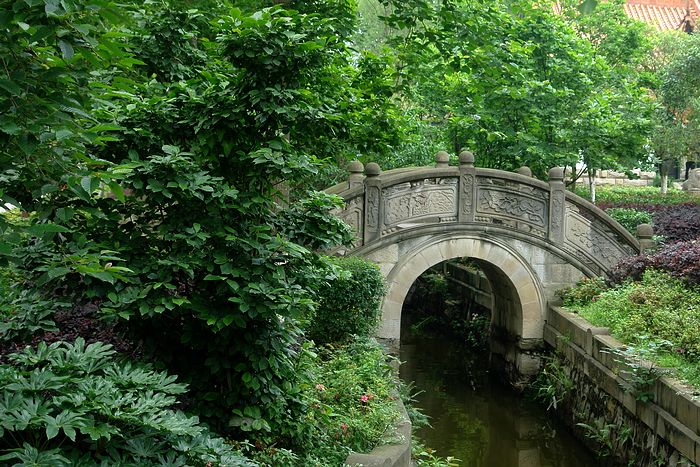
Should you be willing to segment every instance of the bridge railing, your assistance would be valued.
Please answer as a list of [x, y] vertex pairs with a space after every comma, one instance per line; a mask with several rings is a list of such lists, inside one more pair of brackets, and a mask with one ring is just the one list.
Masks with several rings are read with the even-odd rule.
[[405, 168], [382, 172], [378, 164], [370, 163], [364, 168], [360, 162], [350, 163], [348, 181], [331, 188], [327, 192], [339, 194], [345, 201], [345, 207], [336, 214], [356, 230], [356, 248], [364, 247], [400, 232], [432, 226], [456, 229], [502, 231], [533, 241], [542, 242], [577, 259], [591, 271], [598, 274], [608, 272], [621, 258], [640, 252], [639, 242], [615, 221], [591, 203], [565, 190], [563, 168], [550, 169], [548, 182], [535, 179], [526, 167], [516, 173], [474, 167], [474, 155], [466, 150], [459, 155], [459, 166], [448, 166], [448, 153], [437, 153], [435, 167]]

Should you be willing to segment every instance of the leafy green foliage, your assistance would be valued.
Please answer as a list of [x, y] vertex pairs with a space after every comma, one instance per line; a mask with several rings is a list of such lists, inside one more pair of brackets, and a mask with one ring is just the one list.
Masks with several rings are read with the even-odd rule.
[[[698, 130], [700, 123], [699, 106], [700, 98], [697, 75], [700, 68], [700, 42], [696, 34], [689, 34], [674, 32], [660, 37], [657, 46], [658, 52], [650, 57], [648, 66], [656, 75], [653, 85], [661, 106], [654, 116], [655, 127], [650, 143], [658, 162], [665, 162], [660, 165], [662, 179], [667, 176], [670, 164], [683, 157], [687, 157], [692, 160], [697, 158], [696, 148], [700, 140]], [[662, 186], [662, 192], [667, 187]]]
[[623, 368], [620, 373], [623, 378], [623, 388], [634, 395], [635, 399], [644, 402], [650, 402], [654, 400], [653, 383], [668, 371], [656, 368], [652, 361], [660, 355], [668, 352], [672, 347], [672, 342], [662, 339], [651, 339], [647, 335], [638, 336], [636, 344], [622, 348], [612, 348], [609, 352], [616, 356], [615, 361], [619, 363]]
[[57, 329], [53, 317], [55, 312], [69, 305], [52, 298], [43, 297], [39, 291], [32, 289], [20, 289], [20, 284], [11, 284], [0, 284], [0, 341], [11, 342], [23, 342], [40, 331], [53, 331]]
[[49, 345], [41, 342], [36, 349], [27, 347], [23, 352], [9, 356], [11, 363], [0, 366], [0, 452], [4, 452], [0, 459], [34, 465], [83, 465], [103, 462], [122, 465], [193, 465], [211, 462], [242, 466], [253, 465], [221, 440], [212, 436], [196, 417], [190, 417], [175, 409], [177, 397], [185, 393], [186, 385], [175, 382], [175, 377], [143, 367], [117, 363], [112, 359], [114, 352], [109, 345], [98, 343], [87, 345], [81, 338], [74, 343], [59, 342]]
[[32, 211], [33, 200], [56, 189], [59, 181], [68, 176], [66, 168], [74, 172], [77, 161], [84, 163], [87, 146], [100, 146], [112, 137], [108, 133], [117, 127], [99, 122], [90, 114], [92, 93], [88, 91], [89, 81], [100, 81], [104, 75], [100, 72], [90, 75], [93, 70], [126, 69], [135, 63], [115, 40], [104, 36], [109, 24], [121, 22], [121, 13], [116, 5], [108, 1], [101, 1], [88, 5], [81, 1], [57, 2], [53, 1], [15, 2], [4, 0], [0, 5], [0, 133], [0, 186], [3, 201], [23, 206], [25, 210]]
[[318, 304], [314, 314], [307, 325], [307, 332], [310, 338], [319, 343], [339, 342], [346, 341], [354, 335], [369, 336], [378, 324], [381, 314], [381, 301], [385, 290], [384, 281], [378, 266], [366, 260], [356, 257], [334, 258], [331, 264], [336, 267], [336, 271], [329, 271], [329, 275], [319, 281], [316, 287]]
[[636, 235], [636, 229], [639, 224], [652, 224], [652, 215], [647, 212], [629, 208], [610, 208], [605, 211], [609, 215], [624, 227], [629, 232], [633, 235]]
[[[696, 288], [666, 273], [649, 269], [645, 272], [639, 282], [627, 282], [611, 288], [601, 293], [595, 301], [573, 305], [574, 310], [595, 325], [609, 327], [613, 335], [637, 350], [644, 350], [646, 341], [662, 342], [668, 341], [672, 344], [655, 352], [654, 358], [667, 358], [667, 363], [671, 363], [675, 360], [683, 360], [684, 374], [689, 376], [690, 380], [696, 381], [700, 371], [697, 367], [697, 359], [700, 354], [700, 339], [695, 331], [700, 324], [700, 294]], [[664, 355], [673, 355], [672, 359]]]
[[575, 286], [558, 291], [557, 295], [562, 298], [564, 306], [585, 306], [597, 299], [607, 288], [604, 277], [595, 277], [593, 278], [585, 278], [579, 281]]
[[[121, 30], [106, 32], [117, 19], [93, 31], [113, 39], [95, 46], [107, 48], [105, 61], [80, 61], [82, 71], [96, 78], [90, 82], [77, 80], [65, 89], [50, 81], [54, 94], [78, 95], [100, 133], [109, 132], [109, 139], [84, 141], [75, 152], [58, 145], [66, 159], [56, 171], [23, 166], [19, 172], [33, 175], [31, 189], [2, 178], [3, 201], [22, 201], [22, 210], [36, 212], [27, 226], [13, 226], [2, 249], [32, 282], [50, 292], [69, 294], [74, 301], [94, 300], [106, 316], [121, 320], [155, 357], [191, 384], [195, 410], [220, 428], [238, 432], [268, 432], [274, 428], [286, 434], [287, 422], [302, 410], [294, 369], [300, 335], [296, 319], [313, 313], [313, 293], [307, 286], [323, 268], [316, 250], [350, 242], [350, 229], [330, 214], [340, 199], [302, 189], [318, 174], [318, 158], [347, 154], [346, 148], [370, 140], [376, 148], [387, 147], [384, 137], [359, 124], [369, 101], [377, 103], [376, 117], [389, 98], [383, 60], [367, 55], [357, 66], [339, 31], [339, 17], [354, 10], [347, 2], [308, 4], [299, 12], [276, 6], [251, 14], [221, 6], [200, 12], [180, 9], [175, 5], [148, 2], [123, 12]], [[53, 22], [39, 3], [28, 9], [37, 20]], [[14, 42], [18, 54], [35, 46], [25, 38]], [[14, 145], [8, 145], [8, 161], [24, 161]], [[10, 18], [13, 34], [24, 35], [17, 19]], [[330, 6], [337, 18], [314, 13]], [[69, 27], [80, 27], [73, 16], [64, 17]], [[115, 72], [130, 64], [138, 66], [120, 74]], [[68, 116], [70, 126], [84, 121]]]
[[562, 403], [573, 390], [575, 386], [570, 374], [565, 364], [558, 355], [546, 360], [531, 387], [532, 397], [544, 404], [547, 404], [547, 410], [553, 409], [556, 410], [558, 405]]
[[[666, 206], [690, 202], [697, 203], [698, 201], [693, 195], [687, 192], [675, 189], [669, 189], [666, 194], [661, 193], [658, 188], [650, 187], [636, 187], [630, 186], [617, 185], [613, 186], [598, 187], [596, 203], [606, 207], [625, 207], [631, 204], [637, 205], [641, 208], [644, 205], [657, 205]], [[589, 192], [587, 188], [579, 187], [575, 192], [583, 197], [589, 198]]]
[[[631, 68], [618, 67], [606, 50], [596, 48], [585, 34], [579, 35], [570, 19], [553, 13], [551, 7], [524, 1], [431, 2], [416, 0], [399, 2], [385, 1], [381, 2], [391, 7], [385, 21], [389, 27], [402, 31], [392, 39], [401, 62], [403, 92], [418, 101], [427, 123], [441, 125], [456, 154], [463, 146], [474, 150], [481, 165], [509, 170], [528, 164], [538, 176], [543, 176], [554, 165], [573, 165], [582, 157], [592, 169], [614, 167], [623, 160], [637, 160], [645, 155], [644, 146], [653, 107], [646, 95], [636, 84]], [[626, 26], [603, 29], [603, 25], [592, 24], [591, 29], [600, 29], [599, 37], [614, 38], [616, 45], [628, 39]], [[621, 5], [615, 2], [617, 18], [624, 18]], [[625, 57], [633, 56], [627, 49]]]
[[391, 427], [399, 416], [395, 401], [396, 375], [379, 344], [364, 338], [356, 338], [345, 344], [316, 347], [309, 343], [304, 345], [296, 369], [304, 377], [301, 386], [300, 400], [304, 407], [303, 415], [288, 422], [296, 426], [294, 439], [285, 439], [273, 434], [261, 438], [256, 447], [247, 445], [242, 450], [262, 465], [273, 467], [281, 465], [341, 465], [351, 451], [360, 452], [370, 452], [377, 444], [391, 435]]

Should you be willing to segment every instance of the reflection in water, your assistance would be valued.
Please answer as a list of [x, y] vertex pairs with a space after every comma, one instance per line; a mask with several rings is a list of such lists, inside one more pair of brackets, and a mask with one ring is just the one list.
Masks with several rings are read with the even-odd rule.
[[586, 467], [598, 465], [594, 456], [540, 406], [527, 401], [510, 389], [489, 376], [485, 369], [488, 356], [469, 360], [455, 350], [455, 346], [442, 339], [414, 339], [402, 342], [400, 357], [402, 362], [401, 377], [406, 382], [415, 381], [415, 391], [423, 391], [416, 398], [416, 405], [431, 418], [432, 428], [426, 427], [418, 430], [416, 435], [441, 456], [453, 456], [462, 460], [461, 465], [471, 467]]

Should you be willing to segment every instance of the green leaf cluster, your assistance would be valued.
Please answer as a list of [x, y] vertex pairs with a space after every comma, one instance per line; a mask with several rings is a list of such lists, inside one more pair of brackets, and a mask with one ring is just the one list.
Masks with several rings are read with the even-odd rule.
[[335, 269], [329, 269], [324, 277], [319, 277], [315, 285], [317, 306], [314, 313], [306, 325], [307, 335], [317, 343], [324, 343], [348, 341], [353, 335], [368, 337], [375, 330], [381, 315], [381, 303], [385, 290], [384, 280], [377, 265], [359, 257], [349, 257], [345, 258], [333, 258], [330, 263]]
[[629, 232], [633, 235], [636, 235], [636, 229], [639, 224], [652, 224], [652, 217], [651, 213], [631, 208], [608, 208], [605, 212], [609, 215], [624, 227]]
[[254, 465], [220, 439], [212, 437], [196, 417], [191, 417], [176, 409], [177, 397], [185, 393], [186, 385], [175, 382], [175, 377], [144, 367], [114, 361], [111, 346], [97, 342], [88, 344], [80, 337], [73, 343], [58, 342], [50, 345], [41, 342], [36, 349], [28, 347], [22, 352], [8, 356], [11, 363], [0, 365], [0, 461], [15, 461], [20, 465], [41, 465], [45, 466], [110, 464], [115, 465], [198, 465], [209, 462], [225, 465], [247, 466]]
[[[599, 326], [609, 327], [611, 334], [625, 343], [630, 345], [631, 349], [628, 356], [638, 356], [640, 352], [654, 348], [653, 354], [648, 352], [641, 356], [675, 368], [680, 368], [679, 376], [696, 384], [700, 379], [700, 368], [697, 363], [700, 353], [700, 341], [696, 331], [700, 322], [700, 294], [695, 286], [689, 285], [665, 272], [648, 269], [640, 281], [629, 281], [606, 290], [596, 286], [594, 300], [572, 300], [578, 297], [590, 296], [587, 289], [593, 289], [591, 280], [565, 294], [569, 299], [566, 304], [593, 324]], [[661, 348], [648, 347], [650, 343], [669, 342]], [[639, 376], [646, 376], [645, 369], [640, 367]]]

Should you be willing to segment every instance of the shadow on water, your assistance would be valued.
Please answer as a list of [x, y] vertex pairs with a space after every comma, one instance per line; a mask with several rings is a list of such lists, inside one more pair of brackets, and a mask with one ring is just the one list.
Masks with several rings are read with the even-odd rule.
[[419, 428], [417, 436], [442, 456], [453, 456], [459, 458], [462, 466], [521, 467], [586, 467], [598, 465], [594, 456], [541, 406], [526, 399], [492, 377], [487, 371], [488, 355], [469, 355], [445, 338], [408, 337], [402, 340], [400, 355], [401, 362], [401, 378], [407, 383], [414, 381], [414, 391], [422, 391], [416, 397], [416, 404], [430, 419], [431, 427]]

